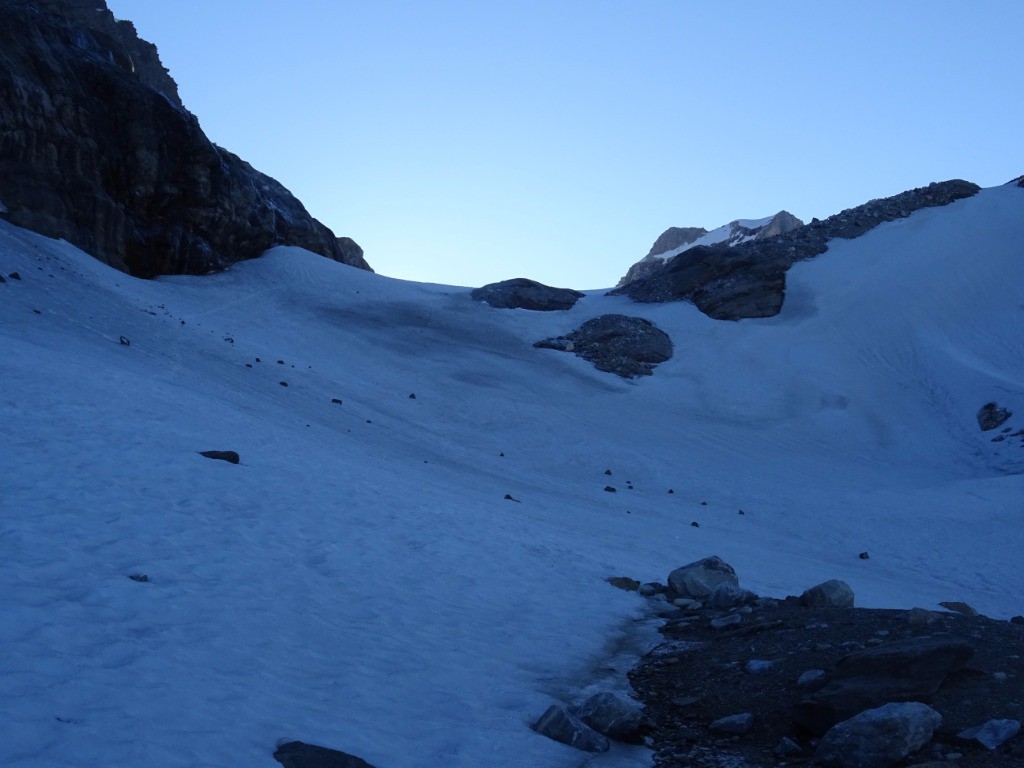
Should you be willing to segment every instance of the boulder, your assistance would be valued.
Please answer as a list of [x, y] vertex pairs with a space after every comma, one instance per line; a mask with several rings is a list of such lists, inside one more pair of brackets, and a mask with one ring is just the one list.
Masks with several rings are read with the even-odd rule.
[[551, 705], [532, 727], [537, 732], [559, 742], [587, 752], [605, 752], [609, 750], [610, 744], [607, 738], [593, 729], [560, 705]]
[[472, 291], [471, 297], [476, 301], [483, 301], [495, 308], [504, 309], [524, 309], [538, 311], [557, 311], [571, 309], [584, 294], [576, 290], [551, 287], [535, 281], [524, 278], [515, 278], [483, 286]]
[[867, 710], [834, 726], [825, 734], [815, 753], [814, 762], [826, 768], [889, 768], [928, 743], [943, 720], [941, 715], [923, 703], [916, 702], [888, 703], [881, 707]]
[[308, 744], [298, 741], [280, 743], [272, 756], [285, 768], [374, 768], [371, 764], [355, 756], [336, 750], [320, 746]]
[[910, 638], [887, 643], [850, 654], [842, 658], [824, 686], [800, 700], [795, 709], [795, 721], [811, 733], [820, 735], [836, 724], [866, 709], [893, 702], [928, 701], [951, 672], [961, 669], [973, 655], [974, 649], [966, 640], [950, 636]]
[[590, 697], [571, 712], [588, 726], [607, 737], [621, 741], [635, 741], [639, 735], [643, 719], [641, 708], [634, 702], [611, 692], [601, 692]]
[[1019, 733], [1021, 729], [1021, 724], [1018, 720], [1006, 719], [992, 719], [981, 725], [966, 729], [957, 734], [960, 739], [976, 741], [989, 750], [994, 750]]
[[801, 604], [812, 607], [854, 607], [854, 594], [852, 588], [843, 581], [832, 579], [817, 585], [805, 591], [800, 598]]
[[749, 713], [743, 713], [720, 718], [710, 723], [708, 727], [711, 732], [725, 734], [742, 735], [748, 733], [753, 726], [754, 720], [753, 714]]
[[712, 556], [680, 567], [672, 571], [668, 577], [668, 584], [678, 596], [702, 600], [710, 596], [719, 586], [725, 584], [738, 588], [739, 584], [738, 579], [733, 568], [717, 556]]
[[759, 597], [750, 590], [744, 589], [730, 583], [723, 583], [716, 587], [706, 602], [707, 606], [713, 608], [730, 608], [755, 603]]
[[979, 426], [982, 431], [989, 431], [998, 428], [1003, 424], [1012, 416], [1012, 412], [994, 402], [990, 402], [982, 407], [978, 412], [977, 419]]
[[282, 185], [206, 138], [197, 119], [182, 104], [174, 82], [161, 63], [155, 47], [139, 38], [131, 21], [116, 20], [102, 0], [42, 0], [33, 3], [0, 0], [0, 195], [10, 222], [53, 238], [63, 238], [110, 265], [141, 278], [165, 274], [204, 274], [259, 255], [274, 245], [296, 245], [340, 262], [370, 269], [361, 256], [339, 244], [331, 231], [313, 217]]
[[612, 373], [627, 378], [651, 374], [656, 365], [671, 358], [673, 353], [673, 345], [668, 335], [645, 319], [616, 314], [609, 314], [592, 319], [567, 335], [536, 342], [533, 347], [571, 352], [590, 362], [599, 370]]
[[241, 461], [238, 453], [234, 451], [214, 450], [198, 452], [203, 456], [212, 459], [225, 461], [233, 464], [237, 464]]

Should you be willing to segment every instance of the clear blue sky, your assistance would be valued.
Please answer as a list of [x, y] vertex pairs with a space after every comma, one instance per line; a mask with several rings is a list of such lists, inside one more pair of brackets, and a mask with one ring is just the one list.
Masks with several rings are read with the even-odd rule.
[[473, 286], [518, 275], [575, 288], [610, 287], [667, 226], [717, 226], [735, 218], [758, 218], [785, 209], [806, 220], [936, 180], [959, 177], [992, 187], [1024, 172], [1024, 61], [1020, 45], [1024, 2], [1004, 1], [725, 2], [562, 0], [508, 2], [281, 0], [107, 0], [116, 16], [133, 20], [143, 37], [156, 44], [186, 103], [212, 139], [283, 183], [327, 226], [358, 241], [378, 273], [421, 281]]

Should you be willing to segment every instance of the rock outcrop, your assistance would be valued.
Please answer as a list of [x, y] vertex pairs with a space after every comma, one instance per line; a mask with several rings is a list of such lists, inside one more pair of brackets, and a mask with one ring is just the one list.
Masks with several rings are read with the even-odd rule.
[[933, 184], [846, 210], [823, 221], [817, 221], [782, 234], [761, 240], [752, 240], [735, 245], [696, 246], [681, 253], [652, 275], [615, 289], [610, 293], [627, 295], [639, 302], [691, 301], [705, 314], [715, 319], [734, 320], [778, 315], [781, 310], [785, 293], [785, 274], [792, 265], [823, 253], [832, 238], [851, 239], [860, 236], [882, 223], [905, 217], [922, 208], [945, 205], [977, 193], [980, 187], [960, 179]]
[[610, 313], [588, 321], [569, 334], [536, 342], [534, 347], [570, 352], [592, 363], [599, 370], [616, 374], [625, 378], [650, 375], [656, 365], [671, 358], [673, 351], [672, 343], [667, 334], [645, 319]]
[[141, 277], [178, 273], [203, 274], [252, 257], [275, 245], [296, 245], [349, 265], [369, 269], [357, 246], [340, 243], [326, 226], [315, 220], [283, 186], [209, 140], [179, 99], [176, 84], [161, 64], [155, 47], [139, 38], [132, 23], [115, 19], [102, 0], [0, 0], [0, 197], [6, 210], [0, 214], [15, 224], [52, 237], [63, 238], [114, 267]]
[[786, 211], [781, 211], [772, 217], [760, 220], [737, 220], [711, 231], [701, 228], [687, 228], [671, 227], [658, 238], [647, 255], [640, 261], [631, 266], [626, 275], [619, 280], [618, 287], [648, 277], [663, 267], [667, 261], [691, 247], [698, 245], [722, 245], [730, 247], [745, 242], [770, 238], [804, 225], [802, 221]]
[[558, 311], [570, 309], [584, 294], [573, 289], [557, 288], [524, 278], [515, 278], [495, 283], [491, 283], [473, 290], [471, 295], [474, 300], [484, 302], [495, 308], [506, 309], [514, 309], [518, 308], [539, 311]]

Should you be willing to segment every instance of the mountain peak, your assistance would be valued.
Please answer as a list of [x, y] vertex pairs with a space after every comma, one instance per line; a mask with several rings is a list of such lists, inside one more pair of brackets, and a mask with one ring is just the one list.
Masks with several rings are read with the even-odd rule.
[[618, 282], [617, 287], [650, 276], [665, 264], [668, 260], [693, 247], [724, 244], [730, 247], [741, 243], [773, 237], [803, 226], [803, 221], [783, 209], [774, 215], [760, 219], [737, 219], [710, 231], [700, 227], [671, 227], [660, 235], [645, 258], [632, 265], [623, 278]]

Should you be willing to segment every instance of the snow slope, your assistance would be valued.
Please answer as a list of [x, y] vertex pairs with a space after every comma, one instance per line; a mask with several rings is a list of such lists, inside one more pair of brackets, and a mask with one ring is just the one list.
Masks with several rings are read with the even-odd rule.
[[[593, 292], [564, 314], [495, 310], [471, 300], [468, 289], [399, 282], [284, 247], [218, 275], [141, 281], [113, 271], [73, 248], [0, 223], [0, 275], [22, 274], [0, 286], [0, 439], [5, 458], [0, 531], [0, 766], [277, 766], [271, 755], [278, 738], [294, 738], [350, 751], [383, 768], [500, 765], [649, 765], [645, 750], [625, 747], [594, 759], [534, 734], [528, 726], [552, 702], [620, 683], [632, 656], [655, 639], [646, 602], [603, 583], [612, 574], [661, 581], [672, 567], [715, 553], [734, 565], [747, 588], [781, 597], [831, 577], [849, 581], [861, 606], [934, 606], [938, 600], [964, 600], [996, 618], [1023, 613], [1024, 454], [1019, 437], [993, 443], [974, 421], [979, 406], [994, 400], [1014, 411], [1013, 432], [1024, 426], [1024, 189], [1002, 187], [880, 227], [791, 270], [786, 307], [778, 318], [727, 323], [710, 320], [688, 304], [643, 305]], [[628, 383], [569, 355], [530, 346], [608, 311], [646, 316], [673, 336], [677, 351], [648, 379]], [[239, 450], [238, 466], [200, 457], [205, 449]]]

